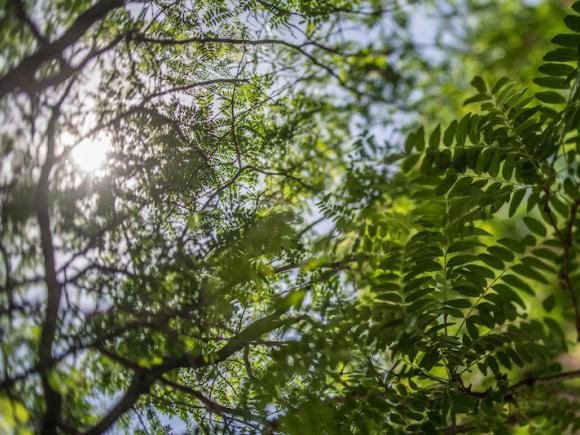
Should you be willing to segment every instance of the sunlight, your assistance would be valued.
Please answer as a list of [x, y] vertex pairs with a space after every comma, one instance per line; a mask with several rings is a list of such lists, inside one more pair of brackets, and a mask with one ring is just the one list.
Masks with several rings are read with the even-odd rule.
[[100, 136], [88, 139], [85, 139], [75, 145], [71, 135], [65, 134], [63, 138], [66, 145], [74, 146], [71, 152], [72, 160], [76, 166], [84, 172], [93, 173], [103, 168], [106, 161], [107, 153], [110, 147], [110, 145], [106, 137]]

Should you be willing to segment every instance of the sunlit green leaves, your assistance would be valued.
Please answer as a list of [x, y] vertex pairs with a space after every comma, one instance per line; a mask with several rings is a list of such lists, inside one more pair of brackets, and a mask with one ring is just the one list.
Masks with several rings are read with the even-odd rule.
[[441, 138], [441, 127], [442, 126], [438, 125], [431, 134], [429, 140], [429, 148], [434, 149], [438, 149]]
[[566, 99], [560, 94], [556, 92], [550, 91], [543, 91], [535, 94], [536, 98], [542, 102], [549, 104], [562, 104], [566, 102]]
[[565, 17], [564, 18], [564, 22], [567, 27], [572, 30], [576, 32], [580, 33], [580, 16], [574, 15], [569, 15]]
[[567, 47], [576, 47], [580, 46], [580, 35], [574, 34], [559, 34], [552, 39], [552, 43], [562, 46]]
[[[81, 189], [60, 192], [60, 171], [52, 172], [51, 211], [60, 249], [89, 250], [97, 259], [88, 271], [59, 271], [69, 303], [75, 285], [98, 297], [105, 308], [84, 322], [73, 317], [82, 311], [64, 309], [58, 325], [79, 324], [88, 343], [117, 333], [87, 357], [90, 376], [72, 378], [73, 370], [52, 373], [55, 390], [62, 384], [71, 429], [85, 431], [98, 417], [85, 398], [92, 394], [121, 398], [135, 373], [154, 376], [154, 385], [131, 408], [157, 429], [160, 419], [180, 417], [204, 431], [307, 433], [446, 433], [461, 430], [504, 432], [521, 419], [551, 434], [569, 431], [577, 409], [570, 406], [567, 429], [546, 418], [544, 382], [529, 389], [525, 381], [552, 374], [573, 336], [574, 318], [566, 280], [578, 281], [577, 213], [579, 161], [577, 69], [579, 34], [558, 34], [544, 64], [529, 62], [543, 76], [518, 84], [514, 69], [531, 72], [513, 58], [504, 33], [475, 57], [480, 44], [466, 45], [473, 59], [499, 53], [518, 67], [468, 63], [461, 73], [477, 70], [470, 94], [454, 120], [423, 113], [453, 92], [453, 99], [465, 99], [458, 86], [428, 88], [412, 71], [420, 62], [405, 60], [414, 43], [391, 44], [387, 34], [372, 40], [383, 51], [351, 39], [344, 57], [341, 42], [322, 30], [336, 28], [335, 13], [363, 28], [382, 21], [397, 28], [413, 18], [408, 7], [396, 3], [391, 14], [375, 14], [376, 3], [287, 1], [242, 3], [201, 1], [198, 17], [170, 4], [148, 29], [152, 36], [196, 39], [200, 19], [206, 36], [252, 36], [246, 17], [260, 17], [272, 34], [298, 26], [310, 39], [299, 48], [282, 44], [183, 44], [170, 48], [122, 40], [133, 59], [112, 56], [111, 65], [122, 65], [103, 83], [108, 97], [100, 102], [104, 123], [111, 115], [117, 142], [111, 179], [100, 185], [95, 218], [75, 212], [91, 206]], [[111, 100], [126, 110], [149, 91], [160, 92], [167, 86], [187, 86], [194, 77], [230, 76], [239, 69], [244, 82], [190, 88], [182, 97], [155, 98], [133, 114], [116, 113]], [[7, 226], [35, 218], [37, 186], [26, 181], [27, 196], [14, 187], [4, 208]], [[24, 420], [42, 415], [42, 384], [34, 380], [13, 390], [29, 398], [30, 413], [24, 416], [17, 400], [12, 415], [20, 411]], [[67, 225], [86, 226], [107, 224], [112, 228], [99, 238], [88, 232], [60, 240]], [[22, 340], [35, 354], [41, 331], [23, 329]], [[33, 279], [43, 264], [34, 243], [28, 249]], [[384, 116], [392, 101], [419, 116]], [[580, 17], [570, 15], [563, 21], [572, 33], [580, 31]], [[68, 330], [59, 331], [59, 351], [69, 346]], [[412, 94], [389, 92], [400, 82], [412, 89]], [[35, 160], [45, 153], [23, 153], [23, 160]], [[44, 98], [26, 106], [44, 111]], [[425, 120], [422, 126], [401, 125], [416, 119]], [[518, 403], [518, 412], [512, 415], [509, 403]], [[173, 389], [163, 379], [184, 385]], [[124, 424], [139, 418], [127, 413]], [[75, 354], [78, 337], [70, 335]], [[496, 8], [509, 11], [507, 1]], [[21, 254], [9, 260], [20, 264]], [[451, 69], [455, 59], [444, 59]]]
[[[558, 129], [563, 115], [548, 105], [576, 104], [558, 90], [575, 89], [577, 49], [572, 44], [576, 37], [558, 36], [554, 41], [565, 46], [546, 54], [548, 63], [538, 67], [543, 76], [533, 81], [541, 89], [532, 96], [527, 89], [503, 77], [489, 87], [479, 75], [471, 82], [477, 93], [464, 102], [480, 107], [452, 122], [443, 130], [435, 126], [424, 145], [425, 129], [412, 132], [406, 144], [407, 157], [402, 166], [406, 179], [413, 179], [412, 189], [404, 190], [410, 199], [406, 216], [413, 221], [418, 237], [412, 239], [412, 256], [405, 252], [411, 245], [404, 240], [380, 253], [385, 259], [381, 267], [403, 267], [403, 274], [395, 274], [389, 286], [388, 302], [405, 308], [399, 312], [393, 305], [374, 307], [375, 318], [392, 319], [384, 324], [394, 328], [412, 325], [413, 334], [401, 328], [399, 339], [393, 338], [396, 354], [408, 359], [433, 376], [461, 372], [467, 379], [472, 366], [477, 366], [488, 381], [536, 364], [544, 364], [545, 352], [551, 352], [553, 328], [535, 319], [528, 320], [530, 307], [541, 312], [557, 312], [556, 295], [551, 292], [562, 282], [558, 276], [562, 260], [562, 241], [552, 239], [562, 235], [562, 222], [570, 215], [570, 201], [578, 196], [574, 171], [565, 171], [565, 165], [576, 160], [575, 152], [569, 152], [558, 170], [569, 175], [556, 174], [554, 161], [565, 158], [559, 144]], [[406, 273], [412, 273], [412, 291], [399, 299], [399, 280], [406, 280]], [[443, 250], [435, 249], [433, 233], [440, 234]], [[414, 384], [429, 377], [408, 373]], [[501, 387], [498, 383], [495, 399], [501, 401]], [[417, 246], [422, 246], [423, 255], [418, 255]], [[414, 261], [412, 266], [404, 266], [404, 261]], [[576, 20], [568, 18], [573, 30]]]
[[[566, 77], [571, 75], [576, 70], [571, 66], [566, 64], [552, 63], [541, 65], [538, 70], [543, 73], [552, 76], [562, 76]], [[541, 86], [543, 84], [537, 83]], [[580, 39], [579, 42], [580, 44]]]
[[524, 217], [523, 221], [525, 224], [532, 232], [541, 236], [546, 236], [547, 232], [546, 229], [542, 223], [535, 219], [531, 217]]
[[444, 133], [443, 140], [443, 144], [444, 142], [445, 146], [450, 147], [453, 143], [453, 142], [456, 132], [458, 122], [454, 119], [446, 129]]
[[563, 78], [553, 77], [542, 77], [534, 79], [534, 82], [538, 85], [545, 88], [554, 89], [568, 89], [569, 87], [567, 80]]

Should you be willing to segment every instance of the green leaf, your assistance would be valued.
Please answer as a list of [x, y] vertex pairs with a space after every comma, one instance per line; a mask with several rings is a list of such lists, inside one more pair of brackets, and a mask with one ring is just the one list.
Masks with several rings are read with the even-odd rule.
[[470, 104], [486, 101], [490, 100], [490, 97], [486, 94], [477, 94], [473, 96], [468, 98], [463, 102], [463, 106], [466, 106]]
[[448, 174], [435, 189], [435, 193], [437, 196], [441, 196], [448, 192], [451, 187], [453, 186], [457, 179], [457, 175], [453, 174]]
[[496, 353], [496, 355], [501, 365], [510, 370], [512, 366], [509, 358], [504, 352], [500, 351]]
[[421, 425], [422, 433], [426, 434], [427, 435], [435, 435], [439, 434], [439, 432], [436, 427], [431, 421], [427, 421]]
[[523, 264], [519, 264], [511, 268], [514, 272], [525, 277], [545, 284], [549, 283], [545, 277], [541, 274], [535, 270], [530, 267]]
[[542, 258], [551, 262], [554, 262], [558, 261], [559, 257], [553, 250], [544, 248], [537, 248], [539, 249], [535, 249], [532, 253], [536, 256]]
[[492, 246], [487, 248], [488, 252], [493, 255], [504, 261], [512, 262], [515, 258], [513, 253], [507, 249], [497, 246]]
[[528, 89], [524, 88], [517, 92], [516, 92], [505, 101], [505, 105], [508, 107], [515, 107], [522, 99], [526, 94]]
[[549, 329], [552, 333], [560, 338], [560, 340], [564, 341], [565, 340], [565, 336], [558, 322], [554, 321], [555, 320], [549, 317], [545, 317], [544, 320]]
[[[406, 292], [412, 291], [413, 290], [421, 286], [426, 284], [430, 284], [430, 286], [433, 282], [433, 281], [432, 277], [428, 276], [424, 276], [426, 277], [417, 278], [407, 282], [402, 289]], [[398, 275], [394, 274], [393, 279], [399, 280], [398, 279]]]
[[509, 347], [505, 348], [505, 351], [513, 362], [519, 367], [521, 368], [525, 365], [524, 364], [522, 360], [513, 348]]
[[472, 305], [468, 300], [464, 299], [452, 299], [454, 300], [449, 300], [445, 302], [445, 306], [446, 305], [456, 308], [463, 309], [467, 308], [471, 308]]
[[403, 302], [402, 298], [398, 293], [392, 292], [384, 292], [379, 294], [376, 298], [379, 301], [383, 301], [390, 302], [394, 303], [398, 305], [402, 303]]
[[521, 242], [515, 239], [509, 238], [503, 238], [498, 240], [498, 244], [499, 243], [505, 246], [511, 250], [517, 253], [522, 254], [525, 252], [525, 245]]
[[514, 131], [519, 135], [526, 135], [530, 133], [528, 132], [534, 131], [538, 125], [539, 124], [537, 119], [534, 118], [530, 118], [515, 127]]
[[514, 82], [510, 82], [499, 93], [496, 97], [497, 104], [501, 106], [502, 105], [503, 105], [505, 101], [512, 93], [512, 91], [516, 85]]
[[491, 92], [491, 93], [495, 95], [505, 84], [509, 82], [509, 78], [504, 76], [503, 76], [496, 82]]
[[405, 151], [408, 153], [412, 152], [414, 149], [418, 151], [423, 151], [425, 147], [425, 135], [424, 128], [420, 127], [417, 131], [411, 132], [407, 137], [405, 144]]
[[429, 147], [432, 149], [438, 149], [441, 137], [441, 128], [439, 124], [434, 130], [430, 136], [429, 141]]
[[498, 269], [504, 269], [504, 265], [502, 261], [499, 259], [491, 255], [487, 254], [481, 254], [477, 257], [486, 264], [493, 268]]
[[445, 305], [442, 310], [444, 314], [446, 314], [449, 316], [457, 318], [463, 318], [463, 312], [456, 308]]
[[521, 100], [512, 107], [513, 112], [515, 113], [519, 112], [524, 108], [532, 101], [534, 97], [533, 96], [529, 96]]
[[544, 61], [549, 62], [567, 62], [576, 61], [578, 57], [577, 50], [569, 48], [558, 48], [551, 51], [546, 54], [543, 58]]
[[552, 266], [536, 258], [531, 256], [527, 256], [521, 260], [522, 262], [525, 266], [535, 268], [548, 273], [556, 273], [556, 269]]
[[470, 177], [465, 176], [460, 178], [457, 181], [449, 193], [450, 198], [452, 196], [461, 195], [471, 184], [473, 179]]
[[285, 296], [277, 302], [276, 307], [282, 311], [286, 311], [292, 308], [298, 309], [301, 305], [303, 301], [306, 294], [306, 289], [301, 289], [290, 292]]
[[550, 63], [542, 65], [537, 69], [544, 74], [552, 76], [564, 76], [566, 77], [574, 73], [575, 69], [571, 66], [566, 64], [556, 63]]
[[468, 285], [464, 285], [462, 286], [454, 286], [453, 289], [456, 292], [462, 295], [469, 297], [476, 297], [480, 295], [481, 293], [481, 289], [478, 289], [474, 287]]
[[405, 150], [407, 153], [411, 153], [413, 151], [414, 145], [414, 133], [410, 133], [409, 135], [408, 133], [404, 146]]
[[542, 305], [544, 309], [548, 312], [551, 312], [555, 306], [555, 298], [553, 294], [552, 294], [543, 300]]
[[469, 317], [466, 321], [466, 326], [468, 333], [471, 338], [471, 339], [476, 340], [479, 338], [479, 330], [472, 317]]
[[415, 167], [419, 160], [421, 156], [420, 154], [412, 154], [405, 158], [402, 164], [402, 169], [404, 172], [408, 172]]
[[420, 151], [424, 150], [425, 146], [425, 131], [423, 127], [421, 126], [417, 131], [415, 134], [415, 148]]
[[535, 293], [531, 287], [516, 276], [515, 275], [507, 274], [509, 275], [504, 275], [500, 278], [508, 284], [517, 288], [533, 296]]
[[487, 376], [487, 367], [484, 363], [480, 362], [478, 362], [477, 365], [479, 369], [483, 375], [483, 376]]
[[558, 34], [550, 41], [555, 44], [566, 47], [576, 47], [580, 46], [580, 35], [572, 34]]
[[537, 192], [533, 192], [528, 197], [527, 207], [526, 209], [529, 213], [538, 202], [540, 197], [538, 193]]
[[509, 206], [509, 217], [511, 217], [515, 214], [525, 195], [526, 191], [525, 189], [521, 189], [516, 191], [515, 191], [512, 197], [512, 199]]
[[447, 253], [451, 253], [460, 251], [471, 250], [480, 246], [485, 246], [480, 242], [476, 240], [461, 240], [456, 242], [455, 242], [447, 248]]
[[497, 292], [501, 300], [508, 302], [513, 302], [519, 305], [525, 310], [526, 306], [524, 302], [518, 294], [512, 289], [507, 285], [500, 283], [496, 283], [498, 284], [494, 284], [492, 288]]
[[433, 292], [435, 290], [432, 288], [426, 288], [428, 289], [423, 289], [415, 291], [411, 293], [407, 296], [405, 297], [405, 301], [410, 304], [411, 303], [417, 300], [422, 298], [427, 295]]
[[566, 99], [560, 94], [556, 92], [552, 91], [546, 91], [542, 92], [535, 93], [535, 97], [540, 101], [549, 104], [562, 104], [566, 103]]
[[541, 77], [533, 80], [536, 84], [540, 86], [545, 88], [558, 89], [569, 89], [568, 81], [564, 78], [556, 77]]
[[456, 136], [457, 138], [457, 146], [461, 147], [465, 145], [465, 140], [466, 140], [469, 128], [470, 118], [471, 115], [468, 112], [461, 120], [458, 125], [457, 130]]
[[580, 33], [580, 16], [573, 15], [569, 15], [565, 17], [564, 18], [564, 22], [567, 27], [572, 30], [576, 32]]
[[453, 120], [450, 124], [445, 131], [443, 138], [443, 143], [448, 147], [452, 146], [454, 137], [455, 137], [457, 126], [458, 124], [456, 120]]
[[580, 194], [578, 187], [572, 180], [571, 178], [566, 178], [564, 182], [564, 189], [566, 193], [570, 198], [574, 199], [578, 199]]
[[[562, 215], [566, 216], [568, 213], [568, 207], [559, 197], [559, 193], [557, 193], [550, 196], [550, 200], [549, 203], [551, 207], [557, 211]], [[548, 219], [545, 220], [549, 223], [551, 221]]]
[[465, 268], [470, 272], [468, 276], [479, 275], [485, 278], [492, 279], [495, 277], [495, 273], [491, 270], [483, 266], [477, 265], [470, 265]]
[[536, 243], [537, 242], [535, 237], [533, 235], [529, 234], [530, 235], [526, 235], [521, 241], [527, 246], [534, 246]]
[[481, 119], [478, 114], [471, 116], [471, 120], [468, 133], [468, 136], [470, 140], [473, 144], [477, 144], [479, 142], [480, 134], [480, 127], [479, 129]]
[[497, 362], [493, 357], [489, 356], [485, 359], [486, 364], [490, 367], [492, 371], [496, 376], [500, 375], [500, 370], [499, 366]]
[[487, 88], [485, 82], [481, 76], [476, 75], [471, 81], [471, 85], [476, 88], [479, 92], [483, 94], [487, 92]]
[[545, 227], [544, 227], [542, 223], [535, 219], [530, 217], [524, 217], [523, 220], [524, 223], [528, 228], [531, 232], [541, 236], [544, 237], [547, 235], [547, 231]]
[[474, 255], [458, 255], [453, 257], [447, 261], [447, 267], [454, 267], [478, 261], [478, 257]]

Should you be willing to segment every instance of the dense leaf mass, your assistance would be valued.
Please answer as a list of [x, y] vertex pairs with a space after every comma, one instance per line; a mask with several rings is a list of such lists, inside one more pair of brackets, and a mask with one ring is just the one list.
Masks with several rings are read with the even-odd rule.
[[[515, 73], [496, 78], [510, 66], [484, 58], [485, 70], [471, 80], [472, 93], [459, 108], [462, 82], [444, 92], [443, 69], [482, 69], [461, 47], [444, 51], [453, 16], [472, 10], [485, 22], [513, 9], [511, 1], [244, 0], [240, 1], [0, 0], [0, 259], [0, 433], [203, 433], [330, 434], [371, 433], [566, 433], [579, 431], [580, 247], [580, 1], [571, 4], [555, 26], [551, 49], [537, 58], [517, 59], [538, 68], [533, 79]], [[437, 54], [425, 52], [415, 37], [426, 10], [440, 26]], [[505, 26], [499, 25], [493, 36], [487, 28], [456, 34], [454, 42], [504, 43]], [[522, 9], [527, 22], [542, 21], [547, 11], [543, 2]], [[440, 91], [445, 112], [428, 96]]]

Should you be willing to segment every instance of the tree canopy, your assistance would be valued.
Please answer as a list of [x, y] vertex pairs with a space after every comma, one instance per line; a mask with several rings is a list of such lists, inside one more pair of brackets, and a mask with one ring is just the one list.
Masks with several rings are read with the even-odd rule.
[[470, 0], [196, 0], [0, 0], [0, 260], [0, 432], [17, 434], [186, 433], [344, 434], [357, 433], [562, 433], [580, 430], [580, 233], [580, 2], [529, 2]]

